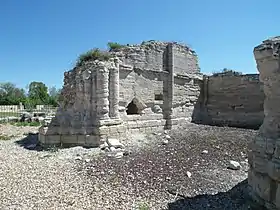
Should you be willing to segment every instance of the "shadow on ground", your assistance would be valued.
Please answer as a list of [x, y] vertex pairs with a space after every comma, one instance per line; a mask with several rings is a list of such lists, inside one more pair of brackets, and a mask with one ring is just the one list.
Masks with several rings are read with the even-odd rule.
[[198, 195], [194, 197], [185, 197], [174, 202], [168, 204], [168, 210], [213, 210], [232, 209], [241, 210], [250, 209], [249, 206], [250, 202], [248, 182], [247, 179], [238, 184], [228, 191], [226, 192], [220, 192], [214, 195], [202, 194], [204, 195]]
[[28, 135], [22, 139], [15, 142], [17, 144], [24, 148], [30, 150], [41, 151], [44, 149], [40, 146], [38, 138], [38, 134], [36, 133], [37, 134], [32, 133], [28, 133]]

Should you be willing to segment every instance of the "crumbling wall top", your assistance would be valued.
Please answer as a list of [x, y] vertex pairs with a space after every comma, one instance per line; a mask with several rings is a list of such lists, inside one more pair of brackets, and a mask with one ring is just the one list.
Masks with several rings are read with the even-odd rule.
[[257, 60], [269, 57], [278, 58], [280, 57], [280, 36], [276, 36], [276, 37], [271, 38], [264, 41], [259, 45], [254, 48], [254, 53], [256, 60]]
[[116, 49], [113, 50], [113, 53], [120, 52], [125, 52], [141, 50], [164, 50], [168, 44], [172, 44], [175, 48], [181, 51], [190, 52], [193, 54], [196, 54], [196, 52], [184, 43], [173, 42], [159, 41], [154, 40], [150, 40], [148, 41], [144, 41], [140, 44], [129, 44], [126, 46], [122, 48]]

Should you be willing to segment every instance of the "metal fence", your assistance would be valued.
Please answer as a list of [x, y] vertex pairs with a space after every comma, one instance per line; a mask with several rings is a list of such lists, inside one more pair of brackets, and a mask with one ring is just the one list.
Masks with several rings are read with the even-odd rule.
[[58, 107], [56, 107], [45, 105], [37, 105], [36, 108], [32, 109], [27, 109], [22, 106], [16, 105], [0, 105], [0, 119], [13, 118], [18, 118], [24, 113], [28, 113], [35, 117], [38, 116], [44, 116], [55, 115], [56, 112]]

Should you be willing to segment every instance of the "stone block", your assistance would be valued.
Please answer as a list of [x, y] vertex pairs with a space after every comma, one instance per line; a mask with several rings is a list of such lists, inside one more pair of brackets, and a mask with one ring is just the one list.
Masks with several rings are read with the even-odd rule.
[[103, 127], [99, 127], [99, 132], [98, 130], [99, 134], [100, 135], [108, 135], [110, 132], [109, 126], [101, 126]]
[[138, 128], [139, 126], [138, 127], [138, 122], [136, 121], [128, 121], [127, 124], [129, 129]]
[[152, 133], [152, 127], [146, 127], [145, 129], [145, 133], [150, 134], [148, 133]]
[[39, 142], [43, 144], [47, 143], [46, 142], [46, 138], [44, 134], [39, 133], [38, 138]]
[[179, 119], [173, 119], [171, 120], [172, 124], [173, 125], [177, 125], [179, 123]]
[[45, 144], [60, 144], [61, 142], [61, 136], [59, 135], [45, 135]]
[[64, 144], [72, 144], [74, 145], [78, 143], [78, 137], [75, 133], [74, 135], [61, 135], [61, 143]]
[[254, 170], [260, 173], [267, 173], [268, 167], [268, 158], [266, 154], [262, 153], [255, 153], [255, 152], [251, 154], [250, 158], [252, 158], [252, 160], [250, 160], [252, 164], [251, 166], [255, 169]]
[[275, 202], [276, 208], [279, 209], [280, 209], [280, 198], [279, 200], [280, 196], [280, 184], [279, 182], [277, 188], [275, 198], [277, 198]]
[[88, 147], [98, 147], [100, 145], [100, 141], [98, 137], [99, 136], [93, 135], [86, 135], [85, 138], [85, 146]]
[[120, 126], [117, 125], [115, 126], [109, 126], [109, 129], [110, 135], [113, 134], [118, 133], [118, 127]]
[[270, 161], [269, 162], [267, 166], [267, 170], [268, 168], [267, 172], [270, 177], [274, 180], [280, 182], [280, 160], [278, 159], [274, 159]]
[[86, 135], [77, 135], [77, 144], [82, 146], [85, 145], [86, 141]]
[[127, 126], [122, 125], [118, 126], [118, 129], [117, 129], [120, 134], [123, 133], [125, 133], [127, 129], [126, 127]]
[[267, 176], [260, 173], [255, 172], [252, 170], [250, 170], [248, 174], [248, 182], [254, 192], [259, 196], [266, 201], [268, 201], [270, 200], [271, 186], [271, 179]]
[[266, 141], [260, 136], [256, 136], [253, 142], [251, 142], [250, 147], [250, 148], [252, 151], [260, 153], [260, 152], [264, 152], [266, 149]]
[[145, 127], [140, 127], [139, 130], [139, 132], [145, 132]]

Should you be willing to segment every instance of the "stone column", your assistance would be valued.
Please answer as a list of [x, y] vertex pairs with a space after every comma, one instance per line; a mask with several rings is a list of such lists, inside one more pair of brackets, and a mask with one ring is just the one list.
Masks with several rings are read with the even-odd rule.
[[256, 61], [258, 70], [260, 74], [260, 81], [263, 82], [265, 95], [264, 108], [264, 113], [265, 117], [262, 125], [259, 130], [258, 134], [249, 147], [249, 156], [248, 158], [250, 166], [248, 177], [248, 182], [251, 189], [252, 205], [256, 209], [261, 209], [261, 207], [265, 207], [267, 209], [280, 209], [280, 37], [276, 37], [265, 41], [254, 49], [254, 54]]
[[93, 125], [92, 120], [92, 83], [92, 77], [91, 72], [90, 70], [86, 70], [83, 72], [84, 90], [84, 120], [83, 124], [84, 128], [84, 134], [88, 134], [88, 132], [90, 128]]
[[97, 107], [96, 105], [97, 111], [97, 119], [100, 120], [104, 120], [109, 119], [109, 98], [108, 100], [109, 94], [109, 72], [107, 68], [103, 62], [99, 62], [97, 71], [96, 85], [96, 89]]
[[83, 133], [82, 124], [83, 124], [84, 106], [84, 82], [82, 77], [80, 74], [76, 74], [75, 79], [75, 84], [76, 98], [73, 106], [70, 115], [72, 117], [71, 122], [71, 127], [70, 134], [78, 134]]
[[109, 96], [109, 103], [110, 113], [109, 111], [110, 118], [115, 119], [119, 119], [119, 61], [118, 59], [114, 59], [115, 64], [114, 68], [111, 68], [110, 71], [109, 82], [110, 80], [109, 89], [110, 89]]
[[163, 105], [164, 110], [163, 111], [164, 117], [166, 120], [165, 130], [166, 129], [171, 129], [172, 127], [172, 123], [171, 119], [172, 117], [173, 97], [174, 77], [174, 67], [173, 62], [174, 60], [173, 47], [172, 43], [171, 43], [167, 45], [166, 52], [166, 59], [165, 57], [166, 63], [166, 69], [165, 69], [168, 73], [168, 75], [166, 79], [164, 79], [163, 90], [164, 95], [163, 93], [164, 98]]

